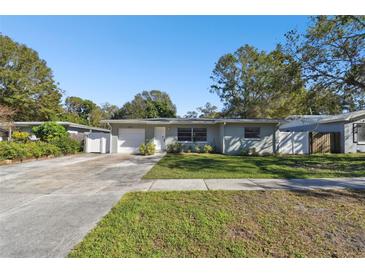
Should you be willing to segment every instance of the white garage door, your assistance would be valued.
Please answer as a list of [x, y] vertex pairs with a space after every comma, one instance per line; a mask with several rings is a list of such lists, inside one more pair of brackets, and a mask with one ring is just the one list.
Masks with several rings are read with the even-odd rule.
[[120, 128], [119, 130], [118, 151], [120, 153], [138, 153], [139, 151], [139, 146], [145, 142], [145, 129], [141, 128]]

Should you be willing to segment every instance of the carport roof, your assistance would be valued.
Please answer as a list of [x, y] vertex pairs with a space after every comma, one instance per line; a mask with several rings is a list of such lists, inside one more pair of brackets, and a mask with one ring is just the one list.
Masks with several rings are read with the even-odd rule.
[[318, 125], [323, 124], [340, 123], [344, 123], [356, 121], [365, 118], [365, 110], [358, 111], [346, 113], [335, 115], [296, 115], [287, 117], [287, 123], [282, 124], [279, 129], [282, 130], [290, 130], [307, 131], [311, 131], [316, 129]]
[[234, 119], [236, 118], [228, 119], [218, 119], [196, 118], [150, 118], [148, 119], [122, 119], [102, 120], [101, 123], [118, 124], [163, 124], [213, 124], [236, 123], [249, 123], [274, 124], [278, 124], [285, 121], [281, 119], [260, 119], [262, 118], [254, 119]]

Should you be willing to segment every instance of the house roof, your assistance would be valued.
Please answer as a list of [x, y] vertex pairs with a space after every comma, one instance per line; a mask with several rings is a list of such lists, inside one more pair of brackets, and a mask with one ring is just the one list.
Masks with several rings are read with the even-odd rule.
[[307, 130], [311, 127], [317, 128], [315, 127], [320, 124], [341, 123], [351, 122], [365, 118], [365, 110], [358, 111], [346, 113], [335, 115], [295, 115], [286, 117], [287, 123], [281, 124], [280, 129], [283, 130], [288, 130], [296, 128], [303, 128], [303, 130]]
[[285, 121], [281, 119], [259, 119], [261, 118], [255, 119], [219, 119], [197, 118], [149, 118], [147, 119], [122, 119], [102, 120], [101, 123], [118, 124], [157, 124], [161, 125], [166, 124], [166, 125], [171, 124], [213, 124], [234, 123], [250, 123], [273, 124], [278, 124]]
[[324, 123], [343, 122], [349, 122], [358, 120], [362, 118], [365, 118], [365, 110], [361, 110], [353, 112], [351, 112], [337, 115], [333, 115], [323, 118], [320, 122], [320, 123]]
[[[103, 128], [95, 127], [84, 125], [79, 124], [70, 122], [56, 121], [57, 124], [69, 127], [77, 128], [82, 129], [94, 130], [99, 131], [106, 132], [110, 132], [110, 130], [108, 129]], [[36, 126], [45, 123], [45, 121], [20, 121], [16, 122], [13, 122], [12, 125], [21, 127], [28, 126]]]

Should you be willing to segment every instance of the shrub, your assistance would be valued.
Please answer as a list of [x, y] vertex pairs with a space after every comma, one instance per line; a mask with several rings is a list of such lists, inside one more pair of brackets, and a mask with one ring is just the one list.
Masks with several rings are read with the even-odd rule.
[[141, 144], [139, 148], [140, 153], [143, 155], [151, 155], [155, 154], [156, 147], [154, 143], [153, 142], [149, 142], [145, 144]]
[[63, 155], [64, 154], [73, 154], [81, 151], [82, 147], [80, 142], [67, 136], [65, 136], [61, 137], [53, 138], [50, 142], [50, 144], [54, 145], [60, 149]]
[[259, 154], [256, 152], [256, 148], [242, 148], [240, 152], [240, 155], [247, 156], [255, 156]]
[[5, 142], [0, 142], [0, 159], [4, 160], [7, 159], [22, 159], [26, 157], [25, 153], [24, 144], [13, 142], [3, 141]]
[[213, 146], [212, 146], [208, 144], [204, 145], [203, 149], [204, 153], [210, 153], [214, 152], [214, 150]]
[[201, 149], [199, 145], [195, 145], [194, 148], [193, 152], [194, 151], [196, 153], [200, 153], [201, 151]]
[[185, 152], [187, 153], [191, 153], [193, 150], [193, 146], [190, 145], [190, 147], [189, 145]]
[[34, 142], [21, 143], [15, 142], [0, 142], [0, 159], [4, 160], [6, 159], [13, 160], [20, 160], [28, 158], [38, 158], [43, 156], [47, 156], [51, 155], [58, 156], [61, 154], [61, 150], [57, 147], [51, 144], [39, 141]]
[[172, 143], [168, 145], [167, 146], [167, 152], [170, 153], [181, 153], [182, 151], [182, 144], [180, 143], [174, 142], [176, 143]]
[[29, 139], [30, 134], [27, 132], [14, 131], [12, 134], [12, 140], [16, 142], [20, 142], [24, 143], [28, 141]]
[[65, 138], [69, 136], [68, 133], [64, 127], [54, 122], [46, 122], [38, 126], [32, 128], [33, 133], [42, 141], [49, 142], [53, 141], [55, 139], [61, 139]]
[[42, 147], [44, 155], [50, 156], [51, 155], [56, 156], [60, 156], [62, 153], [60, 148], [52, 144], [47, 143], [43, 142], [37, 142], [43, 144]]

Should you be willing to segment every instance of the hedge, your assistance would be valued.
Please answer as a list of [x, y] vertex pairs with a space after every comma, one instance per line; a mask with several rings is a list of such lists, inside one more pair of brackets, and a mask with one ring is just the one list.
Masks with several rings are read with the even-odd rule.
[[62, 154], [62, 150], [55, 145], [39, 141], [35, 142], [31, 142], [23, 143], [3, 141], [4, 142], [0, 142], [0, 160], [20, 160], [30, 158], [37, 158], [45, 156], [51, 156], [49, 155], [58, 156]]
[[73, 154], [81, 151], [82, 149], [81, 143], [77, 140], [71, 138], [67, 136], [65, 137], [61, 137], [55, 138], [50, 141], [50, 144], [54, 145], [60, 149], [63, 154]]

